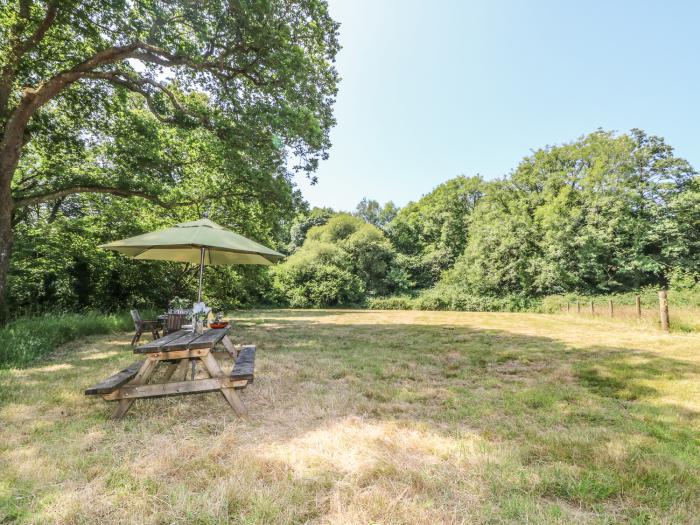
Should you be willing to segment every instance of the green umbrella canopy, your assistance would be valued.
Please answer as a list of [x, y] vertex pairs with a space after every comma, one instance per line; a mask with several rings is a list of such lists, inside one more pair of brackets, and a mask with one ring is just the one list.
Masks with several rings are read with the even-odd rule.
[[99, 247], [116, 251], [135, 259], [146, 260], [162, 260], [189, 263], [200, 263], [203, 254], [205, 265], [254, 264], [269, 265], [282, 259], [284, 255], [260, 244], [228, 230], [208, 219], [202, 219], [197, 221], [182, 223], [170, 228], [100, 245]]

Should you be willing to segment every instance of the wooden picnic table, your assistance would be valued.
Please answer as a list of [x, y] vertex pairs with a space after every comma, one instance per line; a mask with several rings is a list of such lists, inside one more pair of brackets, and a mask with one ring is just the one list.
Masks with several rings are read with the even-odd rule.
[[[134, 363], [100, 383], [85, 390], [85, 395], [102, 395], [105, 400], [119, 402], [111, 417], [117, 419], [123, 417], [136, 399], [219, 391], [239, 417], [247, 417], [247, 411], [235, 390], [245, 388], [254, 378], [255, 345], [246, 345], [237, 350], [228, 336], [228, 328], [211, 329], [201, 334], [193, 333], [189, 330], [180, 330], [133, 349], [135, 353], [145, 355], [145, 359]], [[215, 355], [224, 352], [235, 360], [230, 374], [225, 374]], [[160, 363], [168, 365], [160, 383], [148, 384]], [[202, 379], [194, 379], [194, 371], [197, 359], [201, 362], [202, 368], [209, 377]], [[219, 342], [225, 347], [223, 351], [214, 350]], [[188, 381], [188, 374], [191, 363], [192, 373]]]

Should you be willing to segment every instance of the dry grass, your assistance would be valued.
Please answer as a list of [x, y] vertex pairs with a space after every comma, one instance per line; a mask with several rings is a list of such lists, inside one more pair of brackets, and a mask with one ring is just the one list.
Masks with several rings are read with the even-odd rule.
[[241, 394], [254, 417], [248, 422], [238, 421], [217, 394], [139, 401], [122, 422], [106, 420], [112, 405], [82, 395], [82, 389], [134, 360], [126, 336], [93, 337], [74, 342], [30, 369], [0, 371], [0, 521], [27, 523], [349, 523], [691, 523], [700, 521], [700, 335], [669, 335], [601, 320], [531, 314], [488, 314], [407, 311], [265, 311], [236, 315], [235, 339], [258, 344], [255, 383]]

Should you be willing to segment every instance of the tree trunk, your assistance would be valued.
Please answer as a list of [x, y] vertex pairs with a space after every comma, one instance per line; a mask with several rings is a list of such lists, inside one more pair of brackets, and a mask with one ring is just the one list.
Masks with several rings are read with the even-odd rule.
[[13, 176], [18, 164], [22, 145], [22, 135], [10, 132], [5, 127], [0, 148], [0, 326], [4, 326], [8, 320], [7, 291], [7, 282], [13, 239], [12, 225], [14, 213], [14, 204], [11, 184]]
[[13, 221], [15, 205], [12, 195], [12, 180], [20, 160], [21, 152], [24, 142], [24, 132], [32, 111], [33, 102], [14, 113], [2, 130], [3, 134], [0, 144], [0, 326], [6, 324], [9, 315], [7, 301], [7, 283], [13, 240]]
[[8, 321], [7, 294], [7, 280], [13, 240], [12, 221], [14, 205], [12, 199], [9, 186], [3, 185], [0, 189], [0, 326], [2, 326]]

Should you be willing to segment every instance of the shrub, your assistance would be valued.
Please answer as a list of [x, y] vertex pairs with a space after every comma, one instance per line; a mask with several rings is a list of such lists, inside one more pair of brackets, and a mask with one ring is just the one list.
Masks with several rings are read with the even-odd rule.
[[443, 310], [447, 311], [500, 312], [540, 311], [540, 300], [513, 295], [498, 297], [475, 295], [462, 290], [442, 286], [427, 290], [416, 297], [406, 296], [397, 296], [368, 299], [367, 304], [368, 308], [373, 309], [402, 310]]
[[394, 296], [390, 297], [380, 297], [367, 299], [367, 308], [375, 310], [410, 310], [415, 309], [415, 299], [410, 296]]
[[383, 295], [393, 291], [393, 284], [392, 279], [400, 279], [404, 277], [395, 272], [389, 273], [396, 254], [394, 250], [382, 231], [372, 225], [364, 224], [340, 243], [344, 250], [348, 253], [352, 271], [356, 275], [363, 281], [368, 292]]
[[334, 306], [361, 302], [365, 293], [362, 281], [348, 270], [344, 252], [338, 247], [329, 243], [307, 241], [304, 249], [300, 250], [288, 259], [285, 263], [274, 268], [273, 275], [275, 292], [282, 302], [286, 302], [289, 306], [298, 308]]
[[314, 241], [337, 242], [347, 238], [367, 224], [362, 219], [346, 214], [339, 214], [329, 219], [327, 223], [321, 226], [315, 226], [310, 229], [307, 234], [307, 239]]
[[[622, 293], [599, 295], [586, 295], [573, 293], [547, 296], [542, 299], [540, 310], [544, 313], [558, 313], [565, 309], [567, 304], [574, 305], [577, 301], [581, 303], [582, 308], [588, 307], [591, 301], [599, 308], [608, 306], [608, 301], [612, 299], [615, 305], [634, 306], [636, 296], [640, 297], [642, 309], [658, 309], [658, 287], [645, 287], [640, 290]], [[672, 286], [669, 291], [669, 303], [672, 308], [700, 308], [700, 288], [695, 287], [689, 288], [676, 287]]]
[[420, 294], [415, 301], [415, 308], [422, 310], [444, 310], [486, 312], [493, 311], [508, 312], [529, 311], [538, 310], [540, 301], [538, 299], [515, 295], [505, 295], [501, 297], [497, 297], [482, 295], [477, 295], [453, 286], [444, 286], [439, 285]]
[[326, 224], [310, 228], [303, 246], [299, 249], [282, 264], [273, 268], [275, 302], [295, 307], [317, 307], [360, 304], [365, 300], [367, 295], [383, 295], [406, 289], [411, 283], [405, 271], [395, 265], [396, 252], [380, 229], [358, 218], [345, 214], [338, 214], [328, 220]]
[[303, 280], [298, 286], [289, 288], [287, 292], [290, 307], [316, 307], [335, 306], [345, 304], [354, 304], [361, 301], [365, 290], [360, 279], [349, 272], [336, 266], [329, 266], [315, 265], [311, 270], [313, 278]]

